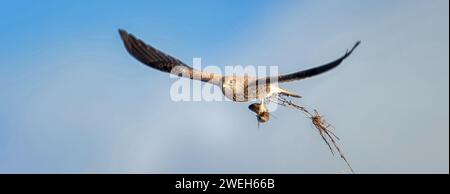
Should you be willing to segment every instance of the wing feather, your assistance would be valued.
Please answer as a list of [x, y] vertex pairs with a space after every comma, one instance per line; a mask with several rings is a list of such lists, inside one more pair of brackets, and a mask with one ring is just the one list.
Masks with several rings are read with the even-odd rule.
[[293, 73], [284, 75], [280, 75], [275, 77], [267, 77], [256, 80], [256, 84], [261, 83], [270, 83], [276, 81], [280, 83], [283, 82], [289, 82], [303, 79], [318, 75], [326, 72], [340, 65], [346, 58], [350, 56], [355, 49], [361, 42], [359, 40], [353, 47], [350, 51], [348, 51], [341, 57], [333, 61], [323, 65], [313, 68]]
[[133, 35], [129, 33], [124, 30], [120, 29], [119, 33], [128, 52], [136, 59], [147, 66], [158, 70], [164, 72], [173, 74], [179, 76], [211, 83], [217, 85], [219, 85], [222, 79], [222, 75], [207, 72], [203, 72], [199, 70], [194, 69], [181, 61], [147, 44], [143, 41], [137, 38]]

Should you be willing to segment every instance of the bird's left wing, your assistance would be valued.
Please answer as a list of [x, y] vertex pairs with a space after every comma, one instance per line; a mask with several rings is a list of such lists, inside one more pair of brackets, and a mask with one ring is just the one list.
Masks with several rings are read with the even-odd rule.
[[338, 66], [348, 57], [349, 57], [356, 48], [362, 42], [358, 41], [353, 47], [350, 51], [348, 51], [341, 57], [333, 61], [323, 65], [309, 69], [289, 74], [276, 76], [272, 77], [267, 77], [258, 79], [254, 82], [251, 84], [266, 84], [276, 82], [282, 83], [283, 82], [289, 82], [303, 79], [315, 76], [326, 72]]
[[167, 54], [166, 54], [147, 44], [133, 35], [125, 31], [120, 29], [119, 33], [128, 52], [135, 58], [139, 61], [148, 66], [152, 68], [156, 69], [160, 71], [170, 73], [179, 76], [211, 83], [216, 85], [220, 85], [222, 78], [222, 76], [218, 74], [206, 72], [194, 69], [181, 61]]

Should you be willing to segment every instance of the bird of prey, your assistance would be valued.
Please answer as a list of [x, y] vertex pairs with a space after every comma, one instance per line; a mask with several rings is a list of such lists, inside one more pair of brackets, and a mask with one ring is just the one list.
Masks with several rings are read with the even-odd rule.
[[119, 33], [127, 51], [136, 59], [145, 65], [163, 72], [170, 73], [178, 76], [201, 81], [216, 85], [222, 89], [222, 93], [229, 99], [236, 102], [246, 102], [254, 100], [259, 101], [249, 106], [250, 110], [256, 113], [258, 123], [264, 123], [268, 121], [270, 117], [269, 112], [265, 105], [271, 98], [280, 96], [289, 97], [300, 98], [300, 96], [285, 89], [279, 88], [278, 83], [283, 83], [301, 80], [307, 78], [321, 74], [330, 70], [341, 64], [345, 59], [351, 55], [354, 50], [360, 43], [359, 40], [352, 48], [339, 58], [326, 64], [313, 68], [293, 73], [271, 77], [260, 78], [247, 76], [226, 76], [194, 69], [176, 58], [164, 53], [141, 40], [124, 30], [119, 29]]
[[248, 76], [226, 76], [194, 69], [181, 61], [147, 44], [124, 30], [119, 29], [119, 33], [128, 52], [137, 60], [150, 67], [164, 72], [173, 74], [178, 76], [210, 83], [220, 87], [224, 96], [233, 101], [238, 102], [259, 101], [256, 103], [251, 104], [248, 108], [256, 114], [258, 124], [267, 122], [271, 116], [266, 106], [266, 102], [273, 102], [283, 106], [297, 109], [303, 112], [311, 121], [333, 154], [337, 151], [340, 156], [346, 163], [351, 171], [354, 172], [346, 158], [337, 144], [338, 137], [329, 129], [333, 127], [319, 114], [317, 110], [309, 111], [304, 107], [293, 103], [285, 97], [301, 98], [301, 96], [287, 90], [279, 87], [277, 83], [283, 83], [301, 80], [321, 74], [330, 70], [340, 65], [345, 59], [349, 57], [360, 43], [359, 41], [341, 57], [333, 61], [317, 67], [289, 74], [261, 78]]

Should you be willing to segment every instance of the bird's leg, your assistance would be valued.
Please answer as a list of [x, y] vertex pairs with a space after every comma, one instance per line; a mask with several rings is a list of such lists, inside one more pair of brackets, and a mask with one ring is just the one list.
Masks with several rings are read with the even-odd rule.
[[260, 100], [261, 108], [259, 113], [266, 112], [267, 111], [265, 103], [266, 103], [265, 100], [266, 99], [262, 99]]
[[259, 115], [261, 110], [264, 105], [264, 103], [263, 99], [261, 99], [259, 105], [260, 103], [260, 108], [256, 114], [257, 114], [256, 117], [257, 117], [257, 121], [258, 129], [260, 129], [261, 122], [260, 121]]
[[257, 117], [257, 126], [259, 130], [260, 128], [260, 122]]

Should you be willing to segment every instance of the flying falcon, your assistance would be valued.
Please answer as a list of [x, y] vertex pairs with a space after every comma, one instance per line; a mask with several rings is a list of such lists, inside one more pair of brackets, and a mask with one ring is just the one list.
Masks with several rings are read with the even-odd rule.
[[280, 105], [300, 110], [309, 118], [333, 154], [337, 151], [340, 156], [346, 163], [351, 171], [354, 172], [352, 168], [341, 150], [337, 142], [340, 139], [329, 129], [334, 128], [323, 117], [317, 110], [310, 111], [304, 107], [293, 103], [285, 97], [301, 98], [300, 96], [294, 93], [278, 87], [278, 83], [285, 83], [300, 80], [318, 75], [328, 71], [338, 66], [348, 57], [349, 57], [360, 43], [359, 41], [348, 51], [341, 57], [329, 63], [313, 68], [289, 74], [270, 77], [260, 78], [248, 76], [226, 76], [194, 69], [181, 61], [152, 47], [124, 30], [119, 30], [119, 33], [128, 52], [139, 61], [152, 68], [168, 73], [187, 78], [206, 82], [220, 87], [224, 96], [232, 101], [239, 102], [258, 101], [258, 103], [251, 104], [248, 108], [256, 114], [258, 124], [267, 122], [271, 116], [266, 106], [266, 102], [273, 102]]
[[352, 49], [339, 58], [329, 63], [313, 68], [289, 74], [272, 77], [261, 78], [245, 76], [224, 76], [217, 74], [194, 69], [181, 61], [169, 55], [162, 52], [139, 39], [124, 30], [120, 29], [119, 33], [128, 52], [137, 60], [150, 67], [160, 71], [173, 74], [178, 76], [201, 81], [216, 85], [222, 89], [222, 92], [227, 98], [236, 102], [246, 102], [256, 100], [260, 103], [255, 103], [249, 106], [250, 110], [256, 113], [256, 116], [259, 123], [264, 123], [268, 121], [270, 116], [265, 104], [275, 97], [281, 97], [279, 96], [300, 98], [300, 96], [294, 93], [278, 87], [278, 83], [285, 83], [300, 80], [321, 74], [330, 70], [341, 64], [345, 59], [351, 55], [354, 50], [360, 43], [360, 40], [354, 45]]

